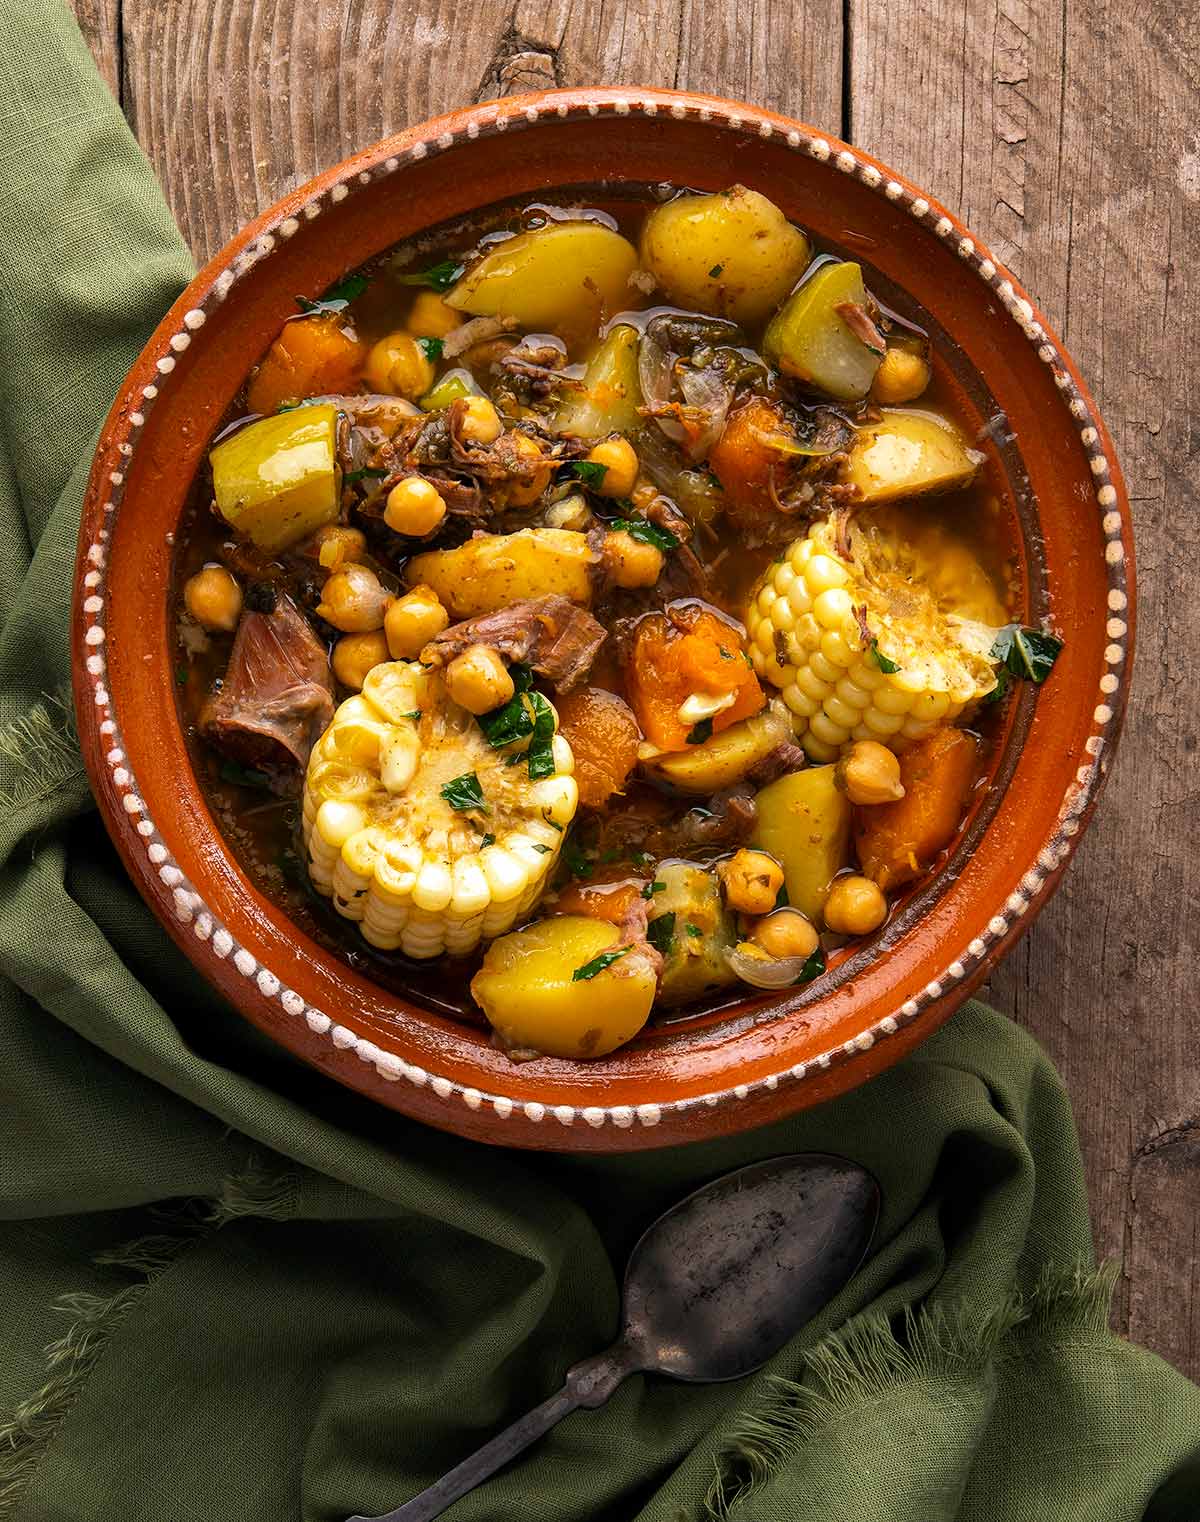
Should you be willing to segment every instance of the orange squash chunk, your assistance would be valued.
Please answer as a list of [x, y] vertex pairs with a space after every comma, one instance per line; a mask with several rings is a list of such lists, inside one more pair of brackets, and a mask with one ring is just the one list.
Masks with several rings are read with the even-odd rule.
[[733, 697], [733, 703], [712, 716], [710, 732], [716, 733], [759, 711], [767, 701], [736, 630], [716, 613], [695, 606], [643, 617], [638, 626], [627, 680], [631, 703], [645, 737], [662, 751], [684, 750], [695, 727], [681, 720], [677, 711], [689, 696]]
[[979, 753], [975, 738], [962, 729], [943, 727], [932, 732], [900, 757], [901, 780], [906, 796], [892, 803], [859, 807], [855, 812], [855, 844], [863, 873], [886, 891], [918, 878], [953, 838], [959, 826], [976, 774]]
[[247, 407], [250, 412], [272, 414], [286, 401], [321, 395], [346, 393], [357, 386], [368, 348], [345, 330], [342, 315], [318, 313], [288, 321], [254, 373], [247, 388]]
[[636, 764], [640, 733], [637, 722], [628, 705], [619, 696], [600, 688], [584, 688], [555, 699], [560, 731], [570, 744], [574, 757], [574, 773], [581, 805], [590, 808], [601, 808], [614, 793], [622, 790]]

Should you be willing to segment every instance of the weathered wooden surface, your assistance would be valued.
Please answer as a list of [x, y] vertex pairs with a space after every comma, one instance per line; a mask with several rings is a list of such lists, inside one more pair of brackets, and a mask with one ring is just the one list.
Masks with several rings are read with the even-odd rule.
[[1200, 303], [1192, 262], [1200, 228], [1200, 140], [1192, 124], [1200, 45], [1186, 11], [1160, 0], [1138, 10], [1107, 0], [1083, 8], [1064, 0], [900, 0], [884, 7], [861, 0], [726, 0], [503, 1], [317, 0], [305, 7], [233, 0], [74, 0], [82, 22], [198, 256], [210, 254], [241, 222], [319, 169], [393, 129], [472, 99], [562, 83], [611, 82], [691, 87], [750, 99], [821, 124], [897, 165], [963, 216], [1034, 292], [1087, 374], [1115, 437], [1137, 513], [1141, 618], [1137, 679], [1123, 751], [1103, 807], [1061, 894], [997, 976], [990, 995], [1039, 1036], [1067, 1078], [1082, 1133], [1099, 1253], [1125, 1261], [1116, 1324], [1190, 1373], [1200, 1373], [1197, 1237], [1200, 1232], [1200, 1058], [1194, 1033], [1193, 969], [1200, 957], [1200, 877], [1191, 854], [1200, 841], [1196, 703], [1192, 695], [1200, 668], [1200, 544], [1190, 354]]

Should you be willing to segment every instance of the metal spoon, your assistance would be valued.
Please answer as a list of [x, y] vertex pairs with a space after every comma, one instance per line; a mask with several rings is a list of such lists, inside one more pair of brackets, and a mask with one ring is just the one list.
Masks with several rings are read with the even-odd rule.
[[847, 1160], [823, 1154], [800, 1154], [753, 1164], [717, 1179], [676, 1204], [647, 1229], [634, 1248], [625, 1274], [623, 1330], [612, 1348], [570, 1368], [563, 1389], [529, 1412], [413, 1499], [377, 1519], [353, 1516], [347, 1522], [431, 1522], [455, 1501], [484, 1481], [577, 1407], [599, 1408], [629, 1373], [650, 1371], [688, 1382], [726, 1381], [747, 1375], [767, 1361], [845, 1285], [865, 1255], [877, 1221], [880, 1197], [876, 1181], [866, 1170]]

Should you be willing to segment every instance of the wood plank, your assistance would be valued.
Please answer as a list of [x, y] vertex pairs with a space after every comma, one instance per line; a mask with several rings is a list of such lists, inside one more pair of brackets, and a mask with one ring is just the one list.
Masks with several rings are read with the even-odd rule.
[[72, 0], [75, 15], [101, 74], [118, 100], [122, 99], [121, 18], [121, 0]]
[[1193, 615], [1200, 536], [1189, 403], [1194, 384], [1186, 345], [1175, 340], [1200, 318], [1200, 293], [1186, 254], [1200, 232], [1200, 151], [1192, 121], [1200, 47], [1174, 6], [1153, 0], [1136, 21], [1113, 0], [1085, 7], [1076, 0], [995, 0], [966, 7], [944, 0], [882, 8], [851, 0], [850, 119], [855, 142], [906, 172], [964, 217], [1026, 283], [1071, 348], [1101, 403], [1134, 497], [1140, 589], [1140, 647], [1127, 733], [1101, 811], [1058, 898], [993, 981], [993, 998], [1041, 1038], [1071, 1088], [1085, 1155], [1099, 1253], [1125, 1259], [1126, 1282], [1116, 1308], [1117, 1325], [1193, 1374], [1200, 1373], [1200, 1326], [1189, 1314], [1200, 1213], [1200, 1059], [1190, 1028], [1200, 936], [1196, 871], [1186, 843], [1200, 837], [1200, 792], [1196, 785], [1197, 724], [1189, 692], [1200, 664], [1200, 626]]

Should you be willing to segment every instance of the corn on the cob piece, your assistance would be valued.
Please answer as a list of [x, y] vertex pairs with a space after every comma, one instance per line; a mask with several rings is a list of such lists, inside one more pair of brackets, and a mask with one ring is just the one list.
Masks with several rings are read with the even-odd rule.
[[449, 699], [441, 673], [407, 661], [375, 665], [358, 694], [342, 703], [312, 753], [306, 777], [302, 824], [313, 884], [344, 917], [357, 921], [364, 939], [382, 949], [397, 949], [414, 958], [464, 954], [506, 931], [530, 912], [548, 883], [578, 800], [570, 744], [556, 732], [552, 741], [554, 772], [533, 781], [523, 760], [508, 765], [514, 754], [523, 756], [528, 739], [493, 750], [474, 717]]
[[875, 739], [898, 751], [939, 725], [952, 722], [996, 687], [996, 678], [989, 652], [996, 627], [1006, 622], [1003, 603], [975, 555], [937, 523], [920, 523], [895, 510], [856, 523], [848, 545], [833, 518], [814, 523], [764, 574], [751, 594], [746, 619], [751, 657], [759, 676], [779, 687], [804, 748], [815, 761], [831, 762], [852, 739]]

